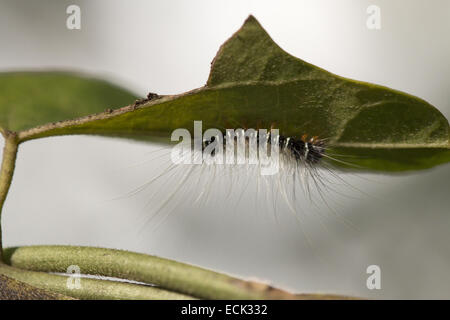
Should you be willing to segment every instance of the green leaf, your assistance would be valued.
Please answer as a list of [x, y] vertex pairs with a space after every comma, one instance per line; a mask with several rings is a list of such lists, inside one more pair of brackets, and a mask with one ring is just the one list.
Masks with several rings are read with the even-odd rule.
[[434, 107], [417, 97], [377, 85], [342, 78], [290, 55], [278, 47], [255, 19], [251, 15], [243, 25], [220, 49], [214, 60], [209, 78], [206, 86], [180, 95], [162, 97], [148, 101], [138, 106], [128, 106], [109, 113], [101, 113], [90, 117], [67, 121], [21, 132], [19, 136], [20, 141], [55, 135], [70, 134], [97, 134], [150, 140], [160, 138], [168, 142], [172, 131], [178, 128], [186, 128], [193, 131], [193, 120], [203, 120], [203, 130], [210, 128], [269, 128], [273, 126], [280, 129], [280, 134], [292, 137], [305, 135], [327, 138], [327, 144], [333, 153], [351, 157], [339, 158], [357, 165], [366, 170], [397, 171], [423, 169], [450, 161], [449, 125], [447, 119]]
[[21, 131], [48, 123], [80, 117], [104, 111], [108, 108], [117, 107], [133, 102], [136, 96], [104, 81], [93, 79], [78, 75], [60, 72], [9, 72], [0, 74], [0, 130]]

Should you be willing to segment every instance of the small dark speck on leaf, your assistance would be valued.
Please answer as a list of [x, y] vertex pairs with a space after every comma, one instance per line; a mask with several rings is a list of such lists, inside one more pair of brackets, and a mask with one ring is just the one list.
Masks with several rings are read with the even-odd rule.
[[147, 100], [151, 100], [159, 98], [159, 95], [155, 93], [149, 92], [147, 95]]
[[149, 101], [154, 100], [159, 98], [161, 97], [157, 94], [152, 92], [149, 92], [146, 98], [140, 99], [135, 100], [134, 104], [132, 105], [133, 109], [135, 109], [139, 106]]

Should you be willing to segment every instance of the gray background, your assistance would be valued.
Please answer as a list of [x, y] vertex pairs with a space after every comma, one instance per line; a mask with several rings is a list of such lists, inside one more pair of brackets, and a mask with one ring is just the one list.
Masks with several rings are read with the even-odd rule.
[[[255, 194], [254, 180], [246, 190], [242, 183], [236, 192], [244, 192], [240, 201], [222, 196], [219, 187], [221, 178], [210, 176], [216, 186], [206, 202], [192, 203], [186, 195], [198, 193], [196, 177], [189, 179], [184, 190], [178, 193], [164, 213], [169, 217], [157, 225], [150, 218], [156, 207], [171, 193], [174, 179], [157, 182], [136, 196], [112, 200], [149, 180], [162, 169], [167, 158], [155, 159], [155, 146], [122, 140], [93, 137], [73, 136], [52, 138], [28, 142], [21, 146], [15, 177], [4, 211], [3, 220], [5, 245], [56, 244], [89, 245], [126, 249], [154, 254], [219, 270], [239, 276], [267, 280], [279, 286], [302, 292], [329, 292], [367, 297], [398, 298], [450, 298], [450, 235], [449, 165], [414, 174], [398, 176], [369, 175], [342, 177], [369, 195], [349, 189], [345, 191], [348, 197], [339, 199], [338, 217], [325, 207], [313, 208], [305, 200], [296, 220], [281, 203], [274, 207], [262, 205], [265, 200], [263, 194]], [[249, 14], [254, 14], [278, 44], [290, 53], [339, 75], [389, 86], [419, 96], [437, 107], [450, 119], [450, 1], [361, 1], [210, 1], [1, 1], [0, 5], [0, 70], [71, 69], [106, 78], [143, 96], [149, 91], [165, 94], [178, 93], [202, 86], [207, 79], [210, 63], [220, 45], [237, 30]], [[80, 5], [82, 12], [82, 29], [77, 31], [66, 30], [66, 7], [70, 4]], [[366, 267], [372, 264], [380, 265], [382, 274], [381, 290], [366, 289]], [[382, 29], [377, 31], [366, 29], [367, 8], [371, 3], [381, 7]]]

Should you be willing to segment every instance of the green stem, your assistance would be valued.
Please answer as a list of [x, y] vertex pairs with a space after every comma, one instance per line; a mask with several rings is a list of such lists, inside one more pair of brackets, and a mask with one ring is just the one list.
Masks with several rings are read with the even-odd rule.
[[204, 299], [292, 299], [299, 298], [294, 295], [261, 283], [240, 280], [226, 275], [190, 265], [153, 256], [125, 251], [109, 249], [86, 247], [58, 246], [30, 246], [26, 247], [12, 248], [5, 249], [5, 261], [12, 266], [28, 270], [48, 272], [66, 272], [69, 265], [78, 265], [82, 274], [98, 275], [133, 280], [149, 284], [153, 284], [165, 289]]
[[[65, 296], [55, 292], [50, 292], [46, 290], [34, 287], [26, 283], [7, 276], [4, 274], [0, 274], [0, 300], [61, 300], [74, 299], [71, 297]], [[2, 263], [0, 263], [0, 270], [3, 271], [5, 265]]]
[[[0, 271], [7, 267], [3, 262], [2, 226], [1, 222], [3, 207], [11, 184], [15, 166], [19, 142], [17, 133], [2, 129], [1, 132], [4, 137], [5, 141], [3, 152], [3, 157], [0, 172]], [[63, 299], [67, 297], [57, 293], [49, 292], [45, 290], [31, 286], [31, 285], [10, 277], [0, 272], [0, 299]]]
[[3, 134], [5, 138], [5, 143], [3, 151], [3, 156], [2, 163], [0, 171], [0, 262], [4, 261], [3, 260], [2, 231], [1, 220], [3, 206], [5, 202], [11, 183], [14, 171], [16, 158], [18, 149], [18, 143], [17, 134], [13, 132], [5, 131], [4, 130]]
[[[40, 272], [28, 271], [15, 268], [4, 264], [0, 264], [0, 273], [11, 278], [31, 286], [44, 290], [44, 292], [52, 292], [61, 295], [56, 298], [72, 297], [82, 299], [146, 299], [155, 300], [168, 299], [172, 300], [187, 299], [194, 299], [189, 296], [160, 289], [154, 287], [136, 284], [98, 279], [82, 278], [79, 279], [79, 286], [68, 287], [68, 281], [75, 281], [67, 276], [50, 274]], [[25, 292], [22, 285], [19, 292]], [[35, 298], [42, 299], [42, 294]], [[13, 294], [17, 294], [16, 290]]]

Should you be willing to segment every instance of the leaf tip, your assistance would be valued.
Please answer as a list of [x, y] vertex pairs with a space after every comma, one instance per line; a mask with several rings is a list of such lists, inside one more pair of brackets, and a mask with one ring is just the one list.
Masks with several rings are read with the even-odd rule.
[[244, 25], [248, 23], [251, 23], [258, 22], [256, 18], [251, 14], [247, 17], [247, 18], [244, 23]]

